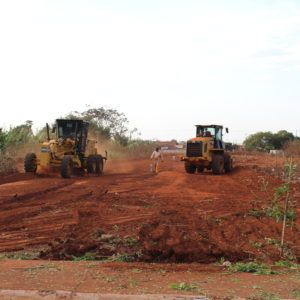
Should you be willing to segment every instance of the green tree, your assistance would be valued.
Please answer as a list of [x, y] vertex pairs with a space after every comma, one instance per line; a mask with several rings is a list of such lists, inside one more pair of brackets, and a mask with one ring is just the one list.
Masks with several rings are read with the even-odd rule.
[[6, 140], [7, 134], [1, 127], [0, 129], [0, 153], [3, 153], [5, 150], [6, 144]]
[[274, 134], [273, 140], [273, 144], [275, 149], [281, 149], [289, 143], [287, 142], [293, 141], [295, 137], [294, 137], [293, 133], [289, 132], [285, 130], [281, 130]]
[[255, 150], [262, 151], [267, 151], [271, 149], [274, 149], [272, 141], [273, 137], [273, 136], [272, 132], [258, 132], [247, 137], [244, 143], [246, 150], [251, 151]]
[[114, 138], [115, 139], [123, 144], [128, 142], [127, 134], [128, 132], [128, 120], [124, 114], [119, 112], [114, 109], [107, 109], [103, 107], [97, 108], [88, 108], [85, 112], [80, 112], [76, 111], [68, 115], [67, 118], [82, 119], [90, 123], [90, 130], [96, 134], [108, 139]]
[[268, 132], [258, 132], [247, 137], [244, 143], [246, 150], [252, 151], [253, 150], [264, 151], [268, 151], [274, 149], [283, 149], [284, 146], [290, 141], [294, 140], [294, 138], [295, 138], [293, 134], [285, 130], [281, 130], [276, 133]]
[[32, 141], [33, 141], [34, 137], [32, 130], [32, 126], [33, 122], [31, 121], [27, 121], [23, 124], [15, 127], [11, 127], [9, 131], [6, 133], [5, 144], [6, 148], [14, 149], [22, 145], [24, 145]]

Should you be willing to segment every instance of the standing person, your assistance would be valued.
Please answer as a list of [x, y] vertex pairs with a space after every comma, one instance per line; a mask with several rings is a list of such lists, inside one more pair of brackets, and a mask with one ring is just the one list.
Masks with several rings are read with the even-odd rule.
[[159, 147], [158, 146], [152, 154], [150, 158], [152, 160], [154, 160], [154, 169], [157, 174], [159, 171], [159, 161], [163, 161], [163, 157], [161, 151]]

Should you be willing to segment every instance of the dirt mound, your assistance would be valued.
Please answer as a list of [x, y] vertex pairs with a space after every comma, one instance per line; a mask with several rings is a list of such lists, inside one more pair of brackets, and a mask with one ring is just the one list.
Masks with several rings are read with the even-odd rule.
[[[281, 228], [279, 224], [265, 219], [261, 219], [240, 215], [234, 215], [222, 218], [213, 218], [196, 220], [192, 218], [188, 220], [177, 211], [164, 211], [159, 216], [152, 218], [154, 219], [150, 224], [144, 225], [140, 232], [140, 240], [143, 244], [143, 259], [149, 262], [153, 261], [160, 262], [164, 261], [173, 262], [199, 262], [203, 263], [214, 262], [223, 258], [234, 262], [242, 260], [250, 260], [255, 258], [266, 261], [276, 261], [280, 259], [278, 248], [278, 242], [276, 247], [270, 243], [273, 239], [267, 237], [279, 237], [281, 232]], [[291, 245], [297, 244], [297, 233], [290, 235], [288, 239]], [[299, 258], [299, 252], [296, 247], [293, 253]]]

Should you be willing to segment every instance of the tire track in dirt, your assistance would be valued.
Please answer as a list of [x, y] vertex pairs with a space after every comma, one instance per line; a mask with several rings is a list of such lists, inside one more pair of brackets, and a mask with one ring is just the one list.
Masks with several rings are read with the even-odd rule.
[[[266, 257], [274, 260], [278, 252], [275, 246], [268, 245], [264, 238], [270, 238], [275, 240], [280, 238], [280, 224], [270, 219], [250, 216], [249, 212], [254, 209], [260, 210], [268, 205], [274, 188], [279, 181], [269, 176], [265, 178], [269, 183], [267, 192], [262, 191], [259, 181], [261, 175], [250, 167], [239, 167], [232, 173], [214, 177], [210, 173], [196, 174], [186, 174], [182, 164], [166, 159], [161, 172], [157, 175], [147, 173], [149, 162], [144, 160], [125, 162], [115, 162], [115, 170], [112, 163], [109, 173], [99, 178], [87, 176], [66, 180], [57, 177], [45, 178], [36, 178], [0, 185], [0, 194], [5, 196], [0, 199], [0, 251], [20, 249], [29, 249], [34, 246], [50, 247], [44, 254], [43, 258], [67, 259], [91, 251], [101, 258], [118, 253], [125, 253], [132, 257], [136, 257], [136, 253], [140, 253], [139, 259], [150, 261], [191, 262], [203, 262], [214, 261], [223, 256], [234, 261], [251, 257]], [[299, 246], [298, 231], [299, 221], [292, 230], [287, 229], [287, 239], [294, 250]], [[112, 236], [112, 241], [102, 241], [102, 234]], [[262, 243], [261, 249], [255, 249], [252, 243]], [[25, 198], [11, 199], [14, 192]]]
[[67, 186], [74, 184], [74, 181], [71, 181], [67, 182], [62, 182], [53, 186], [43, 188], [45, 189], [20, 194], [13, 192], [11, 192], [13, 185], [11, 187], [11, 184], [6, 184], [10, 186], [9, 187], [10, 194], [3, 195], [5, 194], [5, 190], [7, 190], [7, 186], [3, 184], [0, 188], [1, 195], [0, 198], [0, 202], [2, 206], [3, 204], [3, 209], [5, 209], [5, 205], [8, 204], [9, 208], [15, 203], [19, 204], [21, 202], [25, 202], [23, 201], [30, 200], [38, 196], [40, 197], [52, 192], [59, 190], [66, 187]]

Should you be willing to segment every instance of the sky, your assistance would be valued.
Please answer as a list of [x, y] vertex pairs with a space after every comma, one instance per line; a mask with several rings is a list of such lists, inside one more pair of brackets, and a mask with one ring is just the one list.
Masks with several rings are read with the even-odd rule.
[[83, 111], [87, 106], [113, 108], [125, 114], [129, 120], [131, 128], [137, 127], [142, 138], [168, 140], [172, 139], [187, 140], [195, 135], [194, 124], [221, 124], [229, 128], [229, 134], [224, 136], [225, 140], [240, 143], [250, 134], [259, 131], [276, 131], [285, 129], [300, 136], [300, 0], [238, 0], [180, 0], [101, 0], [97, 1], [37, 0], [0, 0], [0, 127], [8, 128], [32, 119], [35, 129], [74, 110]]

